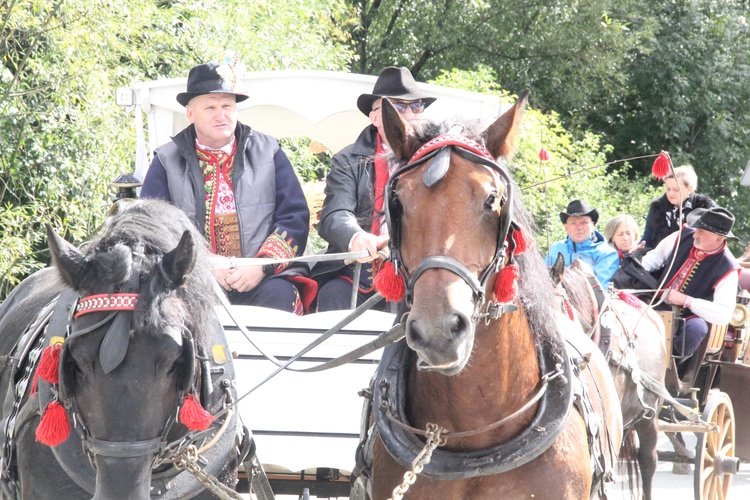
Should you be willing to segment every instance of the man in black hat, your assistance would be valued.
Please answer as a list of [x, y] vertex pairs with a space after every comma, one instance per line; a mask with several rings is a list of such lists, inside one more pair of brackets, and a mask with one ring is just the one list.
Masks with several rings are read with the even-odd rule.
[[[732, 232], [734, 217], [728, 210], [719, 207], [696, 209], [691, 213], [691, 227], [685, 224], [680, 231], [669, 235], [642, 258], [642, 265], [648, 271], [663, 269], [661, 278], [668, 291], [665, 298], [666, 304], [678, 306], [680, 317], [686, 319], [685, 333], [679, 332], [674, 341], [674, 348], [677, 354], [692, 355], [698, 348], [708, 332], [708, 323], [724, 325], [729, 322], [735, 309], [739, 272], [739, 265], [727, 247], [726, 242], [727, 238], [735, 238]], [[675, 252], [674, 264], [669, 265]]]
[[157, 148], [140, 192], [143, 198], [160, 198], [171, 202], [184, 210], [204, 234], [215, 254], [226, 257], [227, 268], [214, 270], [214, 276], [227, 293], [231, 303], [269, 307], [302, 314], [304, 298], [315, 296], [316, 283], [304, 276], [307, 267], [268, 264], [261, 266], [236, 266], [234, 259], [240, 257], [291, 258], [303, 253], [307, 241], [309, 226], [309, 209], [294, 170], [277, 139], [254, 130], [238, 122], [236, 105], [249, 97], [238, 88], [240, 76], [236, 60], [220, 64], [213, 62], [198, 65], [190, 70], [186, 91], [177, 95], [176, 100], [186, 108], [187, 117], [191, 124], [168, 143]]
[[[372, 258], [360, 260], [367, 263], [377, 256], [377, 252], [387, 245], [386, 223], [383, 219], [383, 196], [385, 185], [394, 165], [389, 166], [384, 154], [389, 150], [383, 129], [381, 114], [382, 97], [387, 97], [406, 120], [415, 120], [436, 99], [423, 94], [407, 68], [388, 67], [381, 72], [374, 86], [372, 93], [360, 95], [357, 101], [357, 108], [370, 119], [371, 124], [361, 132], [355, 143], [346, 147], [333, 157], [331, 169], [326, 180], [325, 197], [318, 232], [329, 244], [328, 253], [368, 250]], [[312, 272], [322, 285], [318, 297], [318, 311], [350, 308], [354, 265], [346, 266], [339, 262], [317, 264]], [[358, 302], [362, 302], [374, 294], [373, 282], [374, 274], [372, 262], [362, 267], [360, 278]]]
[[546, 258], [547, 265], [552, 266], [558, 258], [558, 254], [562, 254], [565, 260], [565, 265], [569, 266], [579, 258], [591, 267], [601, 286], [606, 289], [612, 277], [619, 267], [619, 255], [616, 249], [609, 245], [603, 235], [594, 229], [599, 217], [598, 209], [593, 209], [583, 200], [573, 200], [567, 206], [565, 211], [559, 212], [560, 219], [568, 236], [566, 239], [552, 244], [549, 249]]

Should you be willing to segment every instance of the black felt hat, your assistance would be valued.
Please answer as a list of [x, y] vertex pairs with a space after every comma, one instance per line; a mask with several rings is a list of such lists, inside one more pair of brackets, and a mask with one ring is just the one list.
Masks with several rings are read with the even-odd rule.
[[363, 114], [368, 115], [372, 110], [372, 106], [375, 101], [383, 97], [391, 97], [409, 101], [421, 99], [425, 104], [425, 108], [434, 102], [437, 98], [425, 96], [420, 90], [410, 71], [406, 68], [387, 67], [383, 69], [375, 83], [372, 93], [360, 95], [357, 101], [357, 107]]
[[718, 207], [714, 207], [705, 210], [696, 221], [692, 222], [692, 227], [697, 228], [701, 228], [727, 238], [737, 238], [733, 235], [732, 230], [735, 220], [733, 214], [724, 208]]
[[597, 223], [599, 216], [597, 209], [591, 209], [589, 205], [585, 201], [579, 200], [573, 200], [567, 205], [566, 210], [559, 213], [561, 222], [565, 224], [570, 216], [589, 216], [594, 224]]
[[241, 102], [250, 97], [244, 93], [237, 91], [238, 78], [229, 65], [220, 65], [214, 62], [210, 62], [195, 66], [189, 72], [186, 92], [179, 93], [175, 98], [182, 106], [186, 106], [192, 98], [202, 95], [213, 93], [217, 93], [232, 94], [236, 96], [236, 102]]

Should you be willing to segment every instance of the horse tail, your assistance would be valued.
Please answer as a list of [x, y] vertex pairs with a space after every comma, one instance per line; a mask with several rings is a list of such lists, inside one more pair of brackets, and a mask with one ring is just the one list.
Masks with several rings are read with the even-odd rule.
[[631, 427], [625, 431], [622, 442], [619, 457], [619, 470], [626, 471], [628, 479], [628, 485], [632, 498], [641, 498], [641, 481], [636, 439], [636, 433], [635, 428]]

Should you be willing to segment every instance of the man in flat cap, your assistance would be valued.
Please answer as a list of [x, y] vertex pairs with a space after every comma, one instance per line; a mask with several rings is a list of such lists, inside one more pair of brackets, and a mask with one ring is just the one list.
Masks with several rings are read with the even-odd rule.
[[[407, 68], [388, 67], [381, 72], [374, 86], [372, 93], [360, 95], [357, 101], [357, 108], [370, 119], [371, 124], [361, 132], [355, 143], [346, 147], [333, 157], [331, 169], [326, 180], [325, 197], [318, 232], [329, 244], [328, 253], [368, 251], [372, 257], [359, 260], [368, 263], [362, 267], [359, 283], [358, 304], [375, 294], [373, 283], [374, 273], [372, 260], [388, 243], [383, 204], [384, 189], [394, 164], [389, 166], [385, 154], [390, 149], [385, 138], [381, 115], [382, 98], [387, 97], [405, 120], [415, 120], [436, 99], [424, 95]], [[322, 263], [313, 267], [313, 275], [321, 284], [318, 300], [318, 311], [349, 309], [351, 301], [354, 265], [345, 266], [340, 262]]]
[[[708, 323], [724, 325], [729, 322], [735, 309], [739, 272], [739, 265], [727, 247], [727, 239], [735, 238], [732, 233], [735, 217], [727, 210], [718, 206], [706, 209], [694, 209], [687, 223], [680, 231], [670, 234], [642, 258], [642, 267], [651, 272], [663, 269], [660, 282], [666, 278], [663, 286], [668, 289], [664, 301], [670, 305], [678, 306], [680, 317], [686, 319], [684, 334], [679, 331], [674, 341], [675, 354], [683, 354], [686, 358], [694, 353], [708, 333]], [[670, 264], [675, 253], [674, 264]]]
[[305, 276], [308, 267], [281, 264], [257, 266], [235, 266], [234, 257], [291, 258], [302, 254], [307, 241], [309, 226], [309, 209], [294, 170], [277, 139], [254, 130], [238, 122], [236, 105], [249, 97], [239, 89], [238, 63], [234, 60], [221, 64], [210, 62], [193, 67], [189, 73], [186, 91], [176, 95], [177, 102], [185, 107], [190, 125], [156, 150], [141, 191], [141, 197], [164, 199], [183, 209], [203, 232], [214, 253], [227, 258], [227, 269], [214, 269], [214, 275], [232, 303], [269, 307], [302, 314], [304, 300], [314, 298], [317, 283]]
[[567, 206], [565, 211], [559, 212], [560, 219], [568, 236], [565, 240], [559, 241], [550, 246], [545, 260], [548, 266], [552, 266], [558, 258], [558, 254], [562, 254], [565, 260], [565, 265], [569, 266], [579, 259], [590, 266], [603, 289], [607, 288], [612, 277], [618, 268], [620, 259], [617, 250], [608, 244], [602, 234], [594, 229], [599, 217], [598, 209], [593, 209], [583, 200], [573, 200]]

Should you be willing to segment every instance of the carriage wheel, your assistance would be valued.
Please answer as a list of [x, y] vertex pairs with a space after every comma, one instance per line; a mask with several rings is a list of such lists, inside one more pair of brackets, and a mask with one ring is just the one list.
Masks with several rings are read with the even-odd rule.
[[703, 421], [715, 424], [718, 432], [708, 432], [698, 434], [696, 450], [694, 481], [694, 492], [696, 500], [726, 500], [730, 488], [733, 475], [739, 471], [739, 458], [735, 458], [735, 424], [732, 404], [728, 394], [713, 389], [709, 394], [702, 416]]

